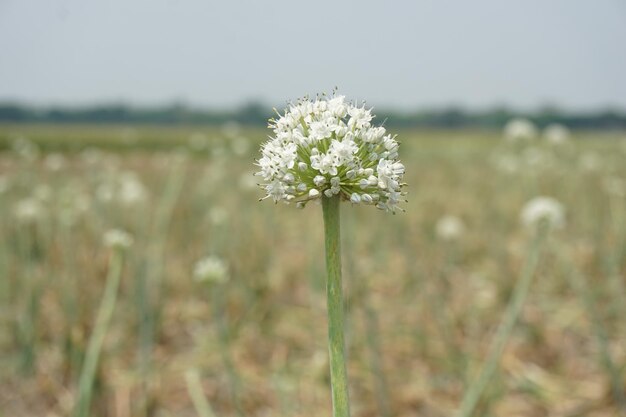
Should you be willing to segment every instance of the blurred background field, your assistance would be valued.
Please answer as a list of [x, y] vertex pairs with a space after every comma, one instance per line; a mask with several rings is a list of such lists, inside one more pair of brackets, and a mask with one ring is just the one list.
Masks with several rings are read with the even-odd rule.
[[[216, 416], [310, 416], [328, 413], [330, 401], [326, 339], [326, 321], [321, 207], [312, 205], [301, 211], [292, 206], [257, 201], [264, 193], [255, 185], [254, 160], [269, 131], [230, 123], [215, 127], [5, 124], [0, 126], [0, 399], [0, 416], [70, 416], [77, 396], [77, 381], [104, 287], [111, 251], [103, 245], [103, 234], [112, 227], [129, 231], [135, 242], [126, 252], [119, 297], [97, 371], [93, 416], [198, 416], [191, 398], [200, 391]], [[567, 141], [533, 140], [507, 143], [500, 132], [483, 130], [407, 130], [398, 130], [409, 193], [406, 212], [392, 216], [368, 207], [342, 206], [342, 231], [348, 326], [349, 373], [354, 416], [451, 416], [476, 375], [526, 259], [532, 235], [520, 223], [521, 206], [536, 195], [553, 196], [565, 206], [566, 226], [554, 232], [544, 250], [521, 319], [504, 353], [500, 367], [475, 416], [616, 416], [624, 394], [613, 391], [617, 380], [623, 384], [626, 361], [625, 291], [626, 257], [626, 137], [622, 131], [575, 131]], [[209, 255], [221, 261], [226, 268], [213, 283], [194, 279], [195, 263]], [[582, 280], [589, 288], [586, 296], [575, 288]]]
[[[339, 2], [161, 0], [55, 1], [0, 0], [0, 417], [290, 417], [331, 416], [322, 209], [311, 203], [303, 210], [266, 200], [253, 174], [269, 118], [303, 96], [336, 92], [351, 102], [373, 108], [374, 122], [397, 136], [408, 189], [406, 212], [394, 215], [345, 201], [341, 209], [350, 401], [354, 417], [626, 417], [626, 53], [626, 3], [620, 0], [476, 1], [468, 2], [346, 0]], [[545, 210], [563, 218], [542, 246], [520, 217], [529, 200], [536, 202], [530, 218]], [[493, 341], [514, 310], [510, 306], [532, 274], [531, 288], [501, 357]], [[495, 370], [474, 409], [467, 396], [481, 387], [481, 369]]]

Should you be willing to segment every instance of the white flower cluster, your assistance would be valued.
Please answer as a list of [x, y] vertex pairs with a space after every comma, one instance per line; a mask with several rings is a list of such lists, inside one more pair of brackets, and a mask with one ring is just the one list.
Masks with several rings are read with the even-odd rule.
[[308, 201], [337, 195], [356, 204], [370, 204], [387, 211], [395, 212], [404, 195], [402, 179], [406, 167], [398, 160], [398, 142], [381, 127], [373, 126], [371, 122], [373, 117], [369, 109], [346, 102], [344, 96], [323, 96], [313, 100], [303, 99], [291, 105], [279, 119], [269, 121], [275, 135], [261, 147], [262, 156], [257, 163], [261, 170], [254, 175], [262, 177], [264, 182], [261, 186], [274, 201], [296, 202], [302, 208]]
[[551, 197], [546, 197], [540, 196], [532, 199], [527, 202], [522, 209], [521, 218], [522, 223], [527, 227], [534, 228], [542, 224], [546, 224], [553, 228], [562, 228], [565, 223], [565, 217], [563, 205], [555, 199]]
[[103, 239], [105, 246], [115, 249], [123, 250], [124, 249], [128, 249], [133, 243], [133, 237], [127, 232], [123, 230], [119, 229], [111, 229], [105, 232]]
[[200, 260], [194, 265], [193, 276], [196, 281], [200, 282], [221, 283], [226, 282], [229, 278], [229, 270], [227, 264], [221, 259], [215, 256], [209, 256]]
[[538, 134], [537, 128], [534, 123], [529, 120], [521, 118], [517, 118], [509, 121], [504, 128], [504, 139], [511, 143], [527, 142], [536, 138]]
[[436, 234], [438, 238], [444, 241], [453, 241], [458, 239], [462, 236], [465, 231], [465, 226], [462, 220], [455, 216], [449, 215], [445, 215], [438, 220], [435, 227]]
[[547, 142], [553, 145], [560, 145], [568, 142], [571, 136], [570, 130], [566, 126], [556, 123], [554, 123], [547, 126], [543, 131], [543, 136]]
[[147, 189], [137, 174], [132, 171], [123, 171], [119, 173], [106, 173], [101, 183], [96, 190], [96, 197], [100, 202], [107, 203], [116, 201], [126, 206], [136, 206], [148, 200], [149, 194]]

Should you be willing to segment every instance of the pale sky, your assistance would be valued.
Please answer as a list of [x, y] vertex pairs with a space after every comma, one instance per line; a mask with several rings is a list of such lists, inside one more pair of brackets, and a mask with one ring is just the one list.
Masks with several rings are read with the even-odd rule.
[[626, 110], [626, 0], [568, 0], [384, 1], [364, 0], [338, 1], [256, 0], [224, 1], [196, 0], [0, 0], [0, 101], [13, 100], [37, 104], [89, 104], [120, 101], [140, 105], [158, 105], [179, 101], [202, 107], [237, 106], [252, 98], [278, 105], [307, 93], [328, 92], [335, 86], [351, 99], [364, 99], [374, 107], [411, 109], [451, 105], [481, 108], [503, 103], [526, 110], [548, 103], [575, 110], [614, 106]]

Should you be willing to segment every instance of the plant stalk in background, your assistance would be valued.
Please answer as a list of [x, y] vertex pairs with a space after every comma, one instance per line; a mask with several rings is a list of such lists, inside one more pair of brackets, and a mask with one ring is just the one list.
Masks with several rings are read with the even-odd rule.
[[490, 345], [487, 357], [475, 382], [470, 385], [462, 400], [458, 417], [471, 417], [483, 393], [497, 368], [507, 343], [512, 333], [521, 311], [526, 298], [529, 292], [530, 287], [548, 231], [547, 224], [537, 228], [537, 233], [532, 243], [530, 252], [520, 278], [515, 286], [504, 316]]
[[90, 338], [79, 381], [79, 386], [78, 399], [74, 411], [74, 417], [86, 417], [90, 415], [90, 408], [96, 371], [105, 337], [109, 327], [117, 299], [117, 295], [120, 284], [123, 263], [124, 247], [118, 244], [114, 244], [113, 251], [105, 286], [105, 290], [98, 310], [94, 329]]

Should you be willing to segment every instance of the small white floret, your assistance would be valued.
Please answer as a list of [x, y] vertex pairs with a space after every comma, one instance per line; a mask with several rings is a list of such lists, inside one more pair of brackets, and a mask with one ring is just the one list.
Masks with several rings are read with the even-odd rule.
[[116, 249], [126, 249], [133, 245], [133, 239], [131, 235], [127, 232], [123, 230], [119, 229], [113, 229], [106, 231], [103, 238], [105, 246], [110, 247]]
[[521, 218], [522, 223], [528, 227], [535, 227], [541, 224], [546, 224], [554, 228], [560, 228], [564, 226], [565, 220], [564, 209], [561, 203], [551, 197], [536, 197], [527, 202], [522, 209]]

